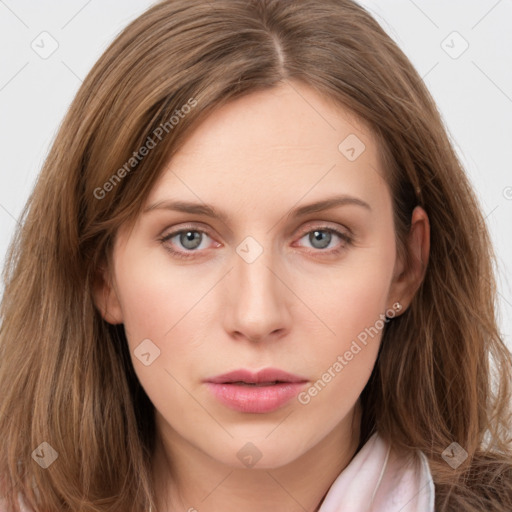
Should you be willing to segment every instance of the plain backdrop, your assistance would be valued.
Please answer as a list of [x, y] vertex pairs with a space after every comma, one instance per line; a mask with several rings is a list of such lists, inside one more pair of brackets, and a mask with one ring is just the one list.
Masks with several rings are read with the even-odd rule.
[[[422, 77], [437, 103], [454, 145], [478, 194], [486, 220], [491, 230], [498, 259], [499, 301], [500, 326], [508, 344], [512, 349], [512, 174], [510, 165], [512, 161], [512, 32], [512, 2], [508, 0], [366, 0], [359, 2], [369, 10], [410, 59]], [[154, 2], [146, 0], [78, 0], [58, 1], [0, 0], [0, 265], [2, 265], [9, 242], [17, 226], [17, 221], [65, 113], [86, 74], [108, 45], [123, 28]]]

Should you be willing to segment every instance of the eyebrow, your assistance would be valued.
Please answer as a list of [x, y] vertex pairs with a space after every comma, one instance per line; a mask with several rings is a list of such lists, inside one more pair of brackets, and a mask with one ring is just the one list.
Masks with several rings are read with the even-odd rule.
[[[207, 204], [196, 203], [178, 200], [173, 201], [167, 200], [163, 200], [155, 203], [144, 209], [143, 213], [161, 209], [168, 210], [177, 211], [185, 213], [202, 215], [217, 219], [227, 224], [228, 220], [227, 214]], [[366, 202], [359, 198], [347, 195], [341, 195], [332, 197], [293, 209], [288, 213], [287, 218], [293, 217], [293, 218], [330, 209], [341, 206], [350, 205], [359, 206], [371, 211], [370, 205]]]

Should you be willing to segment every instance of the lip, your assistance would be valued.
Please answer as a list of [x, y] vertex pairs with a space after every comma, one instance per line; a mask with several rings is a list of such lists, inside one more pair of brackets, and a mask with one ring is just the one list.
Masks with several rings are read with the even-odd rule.
[[266, 413], [274, 411], [283, 406], [299, 393], [308, 380], [302, 377], [275, 368], [267, 368], [255, 373], [245, 369], [237, 370], [208, 379], [204, 382], [210, 391], [221, 403], [234, 410], [247, 413]]
[[256, 384], [268, 383], [276, 381], [294, 383], [303, 382], [307, 382], [307, 379], [275, 368], [268, 368], [255, 372], [245, 369], [240, 369], [223, 374], [206, 380], [206, 382], [224, 384], [226, 383], [241, 382]]

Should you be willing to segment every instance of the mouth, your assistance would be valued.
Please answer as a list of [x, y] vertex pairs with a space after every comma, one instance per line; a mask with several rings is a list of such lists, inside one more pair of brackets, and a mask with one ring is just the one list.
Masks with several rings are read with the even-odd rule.
[[212, 394], [222, 404], [236, 411], [246, 413], [267, 413], [272, 412], [282, 407], [298, 394], [303, 387], [307, 384], [308, 380], [302, 377], [277, 369], [269, 368], [256, 373], [246, 370], [239, 370], [207, 379], [205, 383]]

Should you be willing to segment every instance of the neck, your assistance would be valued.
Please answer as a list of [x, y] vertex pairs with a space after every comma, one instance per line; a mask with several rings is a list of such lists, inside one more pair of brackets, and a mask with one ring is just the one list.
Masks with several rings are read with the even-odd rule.
[[159, 432], [153, 459], [153, 469], [157, 506], [156, 512], [172, 512], [177, 510], [191, 512], [240, 512], [258, 512], [262, 510], [289, 512], [317, 512], [324, 498], [333, 482], [354, 456], [358, 448], [361, 413], [359, 403], [350, 414], [316, 445], [298, 458], [283, 466], [264, 469], [253, 468], [249, 469], [229, 466], [214, 459], [189, 443], [168, 426], [163, 435]]

